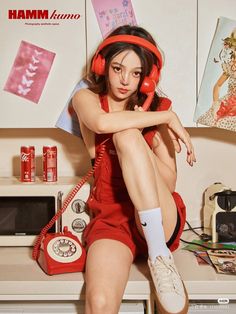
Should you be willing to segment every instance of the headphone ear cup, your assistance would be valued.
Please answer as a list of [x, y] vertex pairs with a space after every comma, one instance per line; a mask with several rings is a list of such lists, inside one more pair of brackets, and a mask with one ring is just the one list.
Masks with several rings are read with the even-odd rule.
[[101, 76], [105, 74], [105, 58], [100, 54], [98, 54], [98, 55], [94, 57], [92, 64], [91, 70], [96, 74]]
[[149, 76], [145, 77], [140, 88], [140, 92], [146, 94], [154, 92], [159, 79], [159, 71], [156, 65], [154, 64], [150, 73]]

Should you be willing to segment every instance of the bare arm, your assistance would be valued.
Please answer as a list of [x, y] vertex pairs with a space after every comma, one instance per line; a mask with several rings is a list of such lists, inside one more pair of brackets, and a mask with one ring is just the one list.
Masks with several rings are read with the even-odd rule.
[[216, 101], [218, 101], [219, 97], [219, 91], [221, 87], [228, 78], [229, 76], [225, 73], [223, 73], [218, 80], [214, 86], [213, 91], [213, 99], [214, 103]]
[[88, 90], [79, 90], [73, 98], [73, 106], [79, 118], [88, 128], [96, 133], [115, 133], [126, 129], [135, 128], [141, 129], [142, 128], [160, 124], [165, 123], [170, 120], [169, 113], [165, 112], [149, 112], [119, 111], [107, 113], [103, 111], [100, 107], [98, 97]]
[[128, 129], [134, 128], [141, 129], [151, 126], [165, 124], [176, 133], [178, 137], [185, 145], [189, 156], [191, 156], [191, 160], [195, 159], [192, 144], [189, 136], [185, 129], [182, 125], [177, 115], [172, 111], [149, 112], [131, 111], [119, 111], [107, 113], [101, 109], [98, 95], [86, 89], [77, 92], [73, 98], [72, 103], [79, 119], [86, 127], [96, 133], [114, 133]]

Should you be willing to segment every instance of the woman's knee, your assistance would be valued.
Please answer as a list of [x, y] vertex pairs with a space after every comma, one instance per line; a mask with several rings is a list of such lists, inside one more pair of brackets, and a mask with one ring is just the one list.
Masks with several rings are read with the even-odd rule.
[[137, 146], [138, 148], [137, 143], [139, 142], [143, 139], [141, 134], [139, 130], [137, 129], [128, 129], [123, 131], [115, 133], [113, 136], [113, 142], [115, 146], [118, 151], [123, 151], [127, 152], [128, 150], [133, 151]]
[[103, 291], [99, 290], [95, 288], [96, 289], [90, 289], [92, 290], [86, 292], [86, 306], [89, 310], [89, 313], [94, 314], [92, 313], [100, 314], [100, 313], [104, 314], [108, 314], [117, 313], [118, 309], [117, 310], [117, 305], [114, 298], [103, 289]]

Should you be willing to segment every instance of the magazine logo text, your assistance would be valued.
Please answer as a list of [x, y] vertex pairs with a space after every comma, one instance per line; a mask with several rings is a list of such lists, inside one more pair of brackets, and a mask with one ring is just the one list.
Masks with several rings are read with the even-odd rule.
[[73, 20], [77, 20], [80, 18], [80, 14], [64, 13], [58, 13], [56, 9], [50, 13], [49, 10], [17, 10], [11, 9], [9, 10], [8, 11], [8, 19], [13, 20], [28, 20], [37, 19], [41, 20], [52, 19], [63, 20], [67, 19]]

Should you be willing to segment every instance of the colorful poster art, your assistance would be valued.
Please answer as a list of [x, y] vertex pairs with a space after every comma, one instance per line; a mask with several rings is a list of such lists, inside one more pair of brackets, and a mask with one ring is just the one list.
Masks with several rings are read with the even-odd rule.
[[21, 41], [15, 60], [6, 83], [4, 89], [4, 90], [29, 100], [35, 103], [38, 103], [46, 82], [48, 76], [55, 56], [55, 53], [49, 51], [24, 41]]
[[98, 22], [103, 38], [107, 36], [113, 30], [119, 26], [127, 24], [132, 25], [137, 25], [135, 16], [131, 1], [132, 0], [115, 0], [111, 1], [107, 0], [92, 0], [92, 2]]
[[194, 116], [194, 121], [200, 124], [229, 130], [236, 131], [236, 21], [221, 17], [219, 20], [206, 65], [201, 85], [197, 104]]

